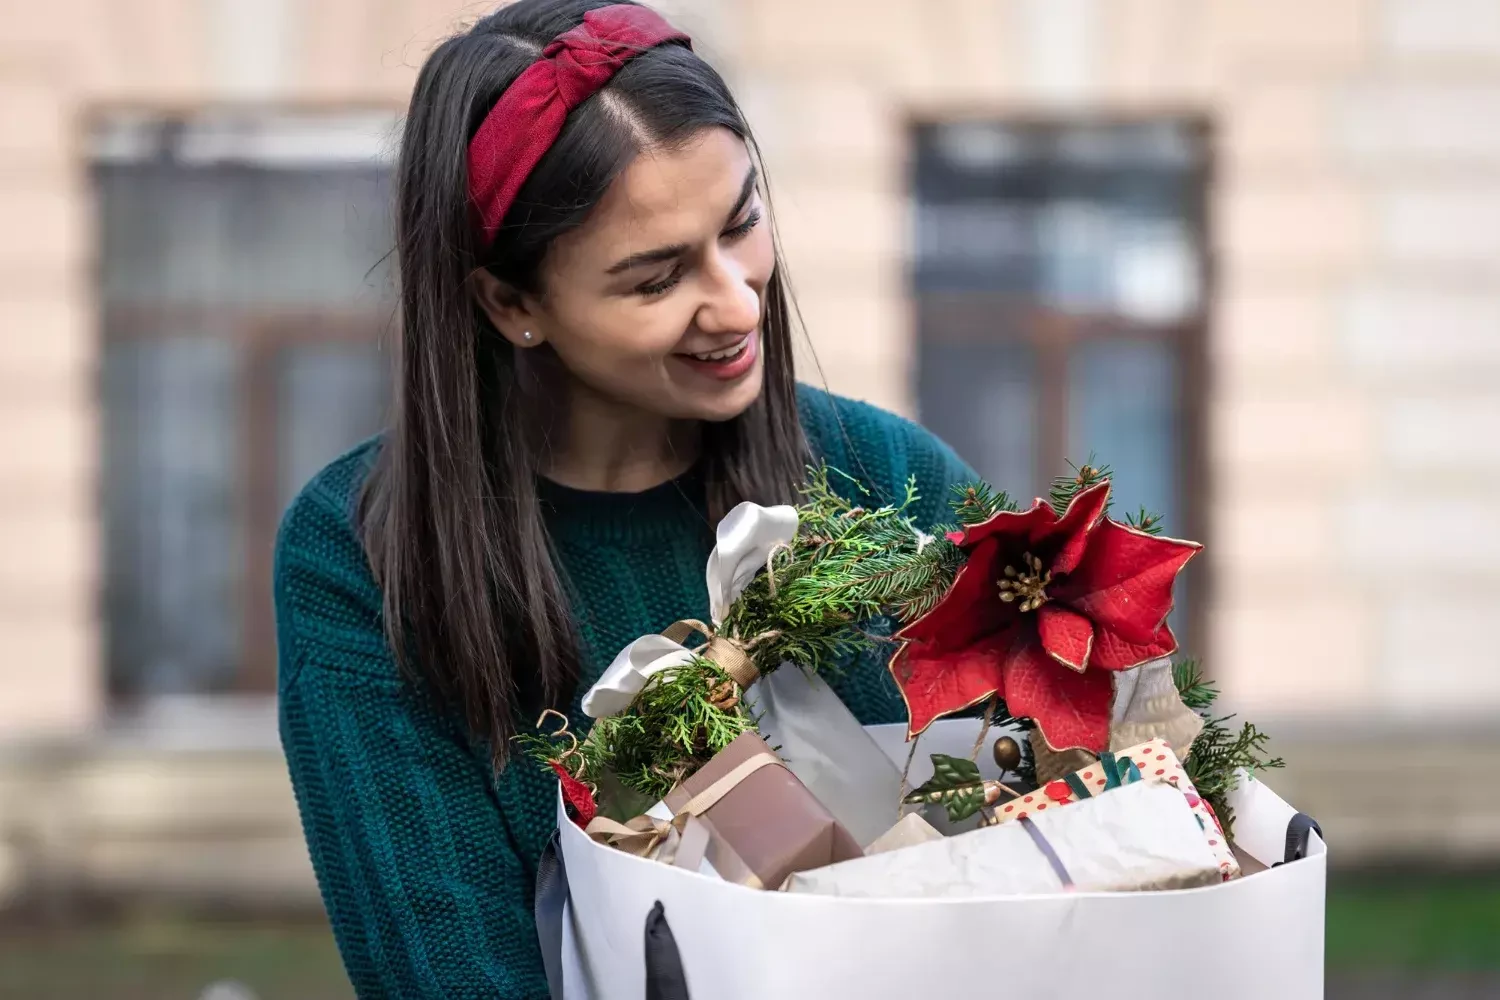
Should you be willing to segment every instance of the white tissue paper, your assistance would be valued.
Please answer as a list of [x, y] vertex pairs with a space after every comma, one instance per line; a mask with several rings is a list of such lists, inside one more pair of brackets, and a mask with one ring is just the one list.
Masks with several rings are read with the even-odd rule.
[[[1058, 810], [1037, 815], [1030, 821], [1065, 868], [1075, 891], [1119, 891], [1186, 888], [1219, 884], [1218, 862], [1203, 837], [1197, 820], [1180, 792], [1161, 781], [1140, 782]], [[792, 875], [785, 887], [788, 892], [864, 898], [968, 898], [1057, 893], [1068, 888], [1029, 831], [1021, 823], [1009, 823]]]
[[755, 682], [746, 693], [746, 701], [766, 742], [784, 759], [789, 770], [807, 787], [862, 847], [866, 847], [887, 831], [899, 816], [900, 772], [824, 680], [788, 662]]

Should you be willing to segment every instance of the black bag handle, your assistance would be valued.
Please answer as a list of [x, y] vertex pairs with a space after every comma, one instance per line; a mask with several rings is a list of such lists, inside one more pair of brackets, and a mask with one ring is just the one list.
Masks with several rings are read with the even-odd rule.
[[1306, 858], [1310, 849], [1312, 834], [1316, 833], [1320, 839], [1324, 836], [1320, 826], [1311, 816], [1299, 812], [1294, 815], [1288, 823], [1286, 835], [1283, 861], [1276, 863], [1272, 867]]
[[645, 930], [646, 1000], [691, 1000], [679, 950], [664, 911], [664, 905], [658, 900], [646, 919]]
[[554, 831], [539, 860], [536, 879], [534, 908], [537, 933], [551, 1000], [564, 1000], [562, 968], [562, 952], [565, 909], [569, 896], [566, 868], [559, 847], [559, 834]]
[[[569, 899], [569, 889], [565, 865], [559, 845], [559, 833], [554, 833], [539, 859], [535, 889], [534, 911], [538, 938], [551, 1000], [566, 1000], [563, 987], [562, 960], [565, 909]], [[679, 950], [661, 902], [657, 901], [647, 917], [644, 930], [645, 946], [646, 1000], [691, 1000]]]

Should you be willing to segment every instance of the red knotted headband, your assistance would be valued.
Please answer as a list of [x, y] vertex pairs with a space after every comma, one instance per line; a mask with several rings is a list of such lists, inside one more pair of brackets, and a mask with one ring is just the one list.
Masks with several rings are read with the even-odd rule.
[[690, 45], [690, 39], [648, 8], [623, 3], [587, 11], [581, 24], [550, 41], [540, 57], [507, 88], [481, 124], [468, 148], [469, 196], [479, 215], [484, 241], [490, 242], [530, 172], [558, 137], [569, 112], [605, 85], [629, 59], [657, 45], [679, 40]]

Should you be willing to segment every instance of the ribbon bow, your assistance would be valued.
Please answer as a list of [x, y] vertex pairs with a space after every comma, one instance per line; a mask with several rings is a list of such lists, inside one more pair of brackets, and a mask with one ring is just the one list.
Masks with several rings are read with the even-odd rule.
[[[1099, 760], [1105, 781], [1104, 791], [1141, 781], [1142, 775], [1136, 763], [1130, 757], [1118, 758], [1113, 752], [1105, 751], [1100, 756]], [[1080, 799], [1090, 798], [1094, 795], [1076, 771], [1062, 779]]]
[[[657, 634], [644, 636], [625, 647], [583, 698], [583, 711], [593, 719], [614, 715], [627, 709], [654, 673], [686, 665], [698, 656], [714, 661], [744, 690], [759, 677], [751, 655], [756, 644], [774, 636], [775, 632], [747, 638], [726, 634], [720, 629], [734, 602], [760, 571], [767, 568], [777, 552], [790, 547], [798, 529], [797, 509], [786, 505], [766, 507], [745, 501], [734, 508], [717, 526], [715, 549], [710, 553], [705, 574], [710, 603], [711, 623], [689, 618], [677, 622]], [[694, 651], [682, 643], [695, 633], [705, 636], [707, 643]]]
[[628, 4], [616, 4], [588, 11], [580, 24], [553, 39], [543, 50], [542, 56], [520, 73], [488, 112], [468, 147], [469, 195], [479, 215], [486, 242], [492, 240], [531, 172], [561, 133], [569, 112], [605, 85], [625, 62], [652, 47], [677, 41], [691, 46], [690, 39], [649, 8]]

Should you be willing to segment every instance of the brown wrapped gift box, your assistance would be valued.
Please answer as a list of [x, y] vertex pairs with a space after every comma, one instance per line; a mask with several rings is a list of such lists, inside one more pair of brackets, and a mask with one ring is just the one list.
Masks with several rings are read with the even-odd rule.
[[[779, 888], [790, 874], [864, 856], [853, 837], [788, 769], [776, 763], [753, 771], [698, 817], [710, 836], [705, 855], [723, 878], [771, 889]], [[666, 796], [666, 805], [675, 814], [720, 779], [759, 754], [775, 754], [755, 732], [745, 732]]]

